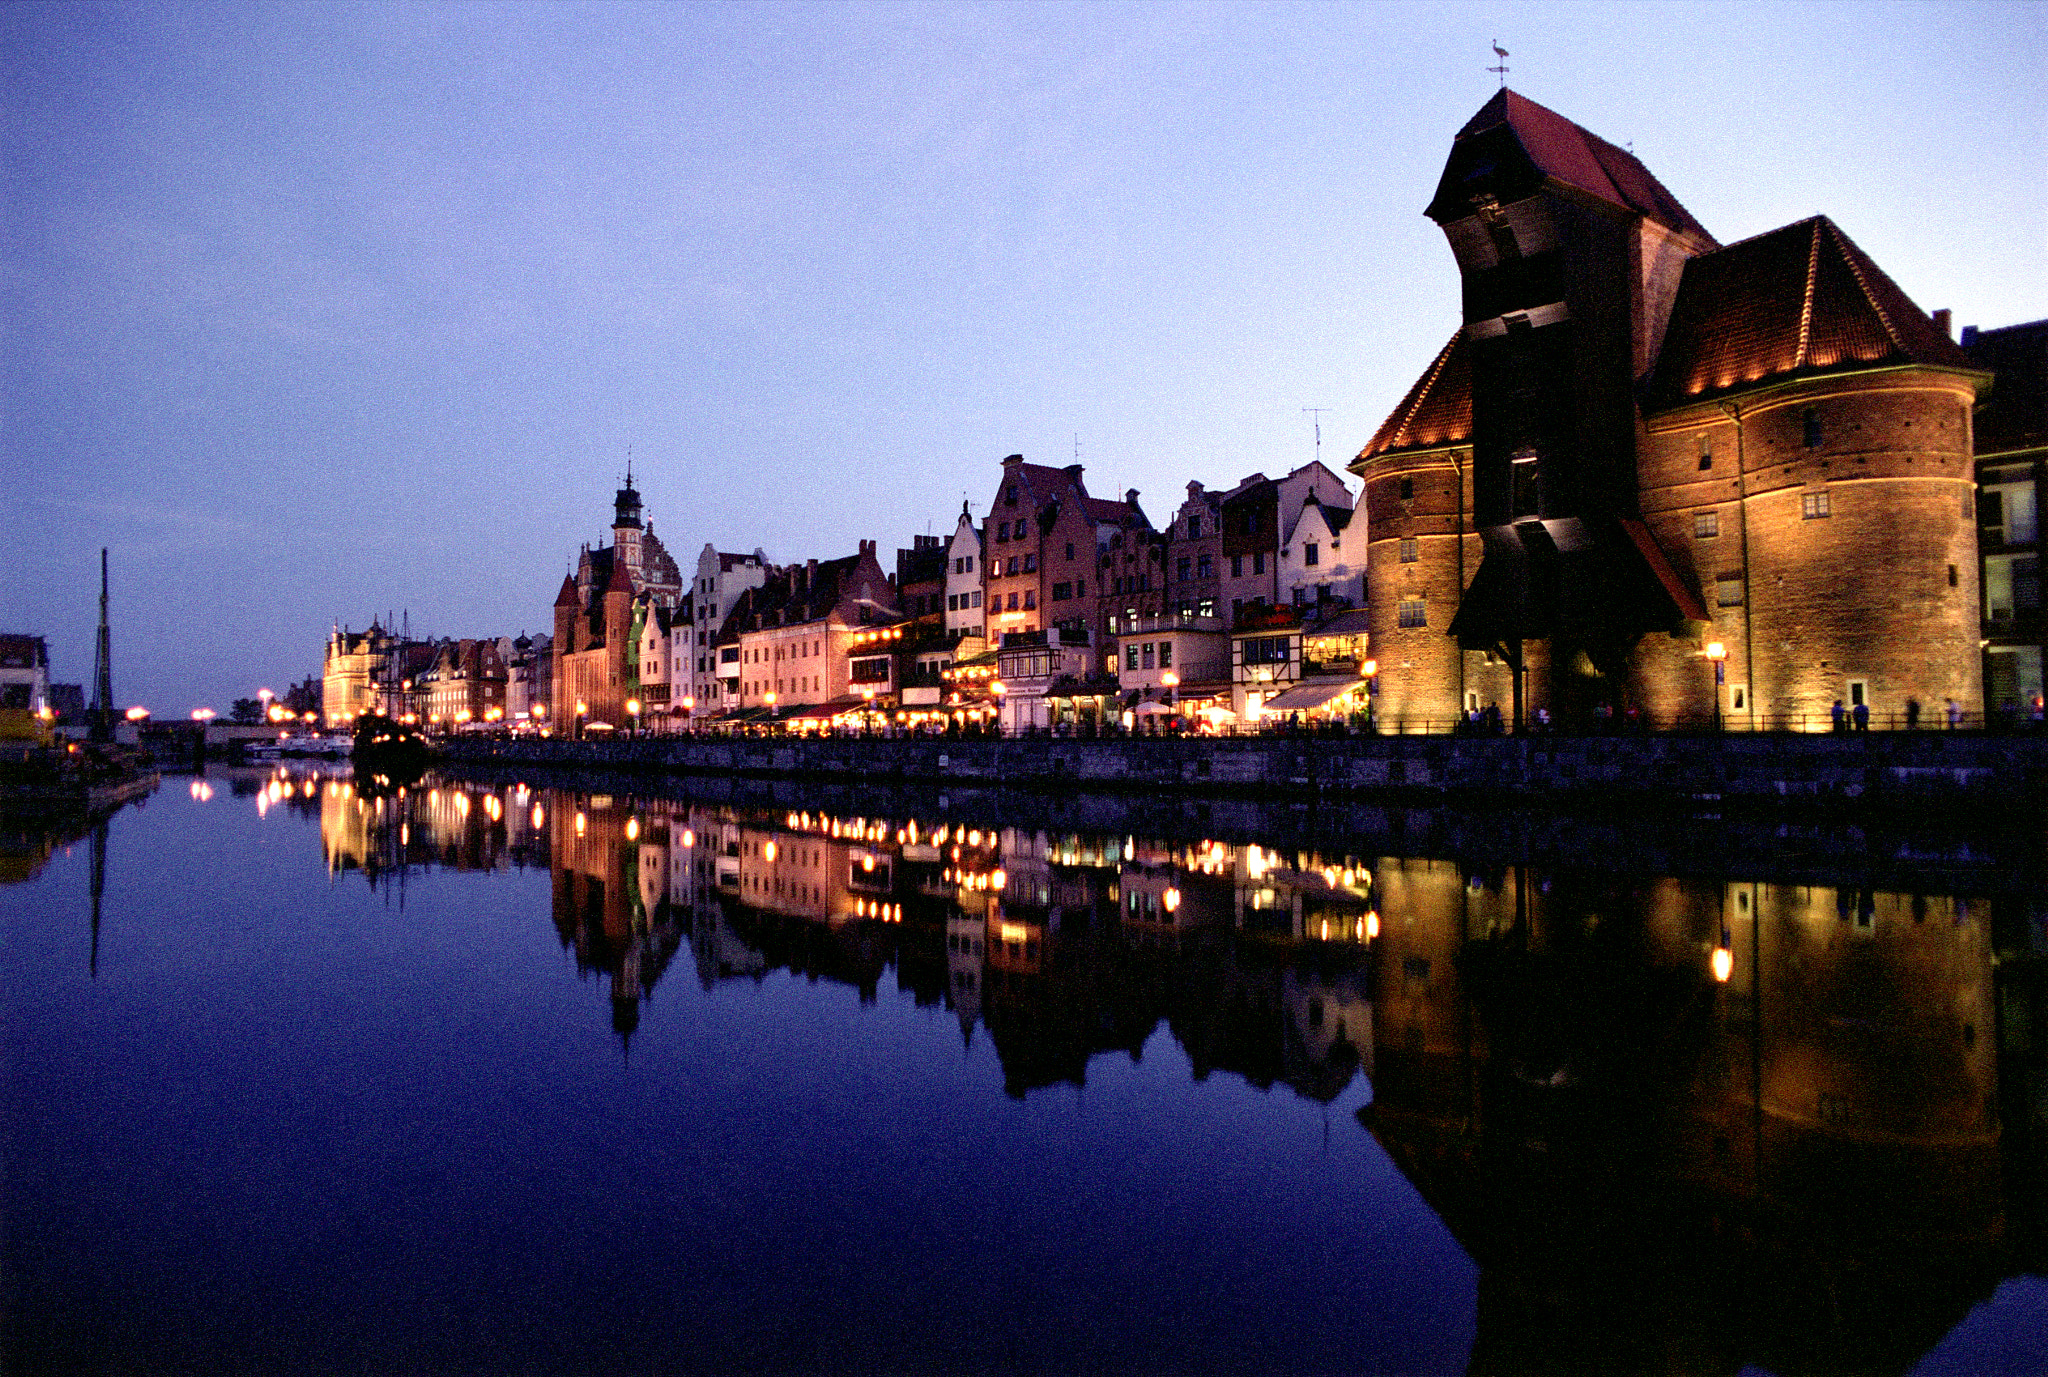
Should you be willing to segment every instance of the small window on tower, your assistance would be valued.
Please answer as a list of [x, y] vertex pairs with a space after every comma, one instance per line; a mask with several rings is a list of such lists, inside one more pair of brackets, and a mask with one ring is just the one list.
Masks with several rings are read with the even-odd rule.
[[1740, 575], [1723, 575], [1716, 578], [1717, 605], [1721, 607], [1736, 607], [1743, 605], [1743, 584]]
[[1398, 547], [1399, 563], [1414, 563], [1419, 561], [1419, 543], [1417, 538], [1409, 537], [1400, 539]]
[[1406, 501], [1414, 499], [1414, 479], [1405, 477], [1400, 480], [1399, 489], [1400, 500]]
[[1694, 533], [1696, 538], [1705, 539], [1717, 537], [1719, 533], [1717, 511], [1706, 511], [1695, 514]]
[[1821, 448], [1824, 440], [1823, 424], [1816, 408], [1806, 408], [1802, 414], [1803, 440], [1804, 447], [1811, 449]]
[[1711, 435], [1702, 434], [1698, 439], [1698, 470], [1703, 471], [1710, 470], [1712, 466], [1713, 456]]
[[1806, 520], [1828, 518], [1831, 514], [1831, 493], [1824, 491], [1802, 493], [1802, 518]]

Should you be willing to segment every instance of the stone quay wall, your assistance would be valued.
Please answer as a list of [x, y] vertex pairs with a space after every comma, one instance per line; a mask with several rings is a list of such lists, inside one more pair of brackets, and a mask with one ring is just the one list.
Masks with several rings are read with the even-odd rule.
[[439, 748], [451, 764], [602, 770], [1077, 792], [1147, 791], [1216, 796], [1333, 797], [1437, 801], [1464, 799], [1581, 805], [1736, 806], [1828, 805], [1929, 810], [2034, 808], [2048, 801], [2048, 736], [1929, 731], [1831, 735], [1545, 736], [1478, 738], [1439, 736], [947, 740], [943, 739], [667, 737], [599, 742], [535, 739], [453, 738]]

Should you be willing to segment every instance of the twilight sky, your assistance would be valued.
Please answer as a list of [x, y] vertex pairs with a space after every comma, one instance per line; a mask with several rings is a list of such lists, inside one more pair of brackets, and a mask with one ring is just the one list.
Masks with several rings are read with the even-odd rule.
[[1323, 407], [1324, 460], [1341, 471], [1458, 323], [1457, 275], [1440, 233], [1422, 216], [1455, 131], [1495, 90], [1490, 39], [1510, 49], [1513, 88], [1635, 153], [1724, 244], [1826, 212], [1920, 305], [1987, 328], [2048, 316], [2048, 27], [2037, 4], [1729, 4], [10, 5], [0, 12], [4, 163], [0, 371], [1, 630], [46, 634], [58, 681], [91, 679], [98, 547], [112, 547], [116, 698], [172, 716], [317, 672], [329, 625], [409, 608], [414, 631], [462, 637], [544, 629], [567, 562], [603, 534], [628, 447], [658, 533], [688, 569], [705, 541], [794, 561], [950, 530], [964, 495], [982, 512], [1005, 454], [1083, 464], [1098, 495], [1133, 487], [1161, 523], [1193, 478], [1217, 487], [1314, 458], [1311, 407]]

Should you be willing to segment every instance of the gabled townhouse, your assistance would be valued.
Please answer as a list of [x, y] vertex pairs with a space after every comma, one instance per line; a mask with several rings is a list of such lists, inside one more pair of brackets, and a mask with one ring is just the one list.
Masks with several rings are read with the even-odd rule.
[[1353, 507], [1324, 503], [1316, 492], [1310, 490], [1291, 519], [1284, 521], [1278, 580], [1279, 602], [1325, 609], [1333, 605], [1363, 608], [1366, 546], [1364, 524]]
[[1164, 572], [1166, 609], [1183, 617], [1217, 618], [1220, 608], [1228, 609], [1221, 599], [1222, 493], [1206, 489], [1198, 480], [1187, 484], [1187, 498], [1168, 525]]
[[762, 585], [769, 567], [764, 552], [757, 547], [751, 554], [721, 552], [707, 542], [699, 557], [691, 588], [693, 612], [685, 651], [693, 685], [685, 696], [694, 700], [696, 717], [710, 717], [731, 710], [733, 704], [726, 698], [726, 681], [738, 676], [722, 672], [718, 652], [714, 645], [737, 599], [747, 590]]
[[[871, 628], [892, 627], [902, 620], [893, 579], [877, 563], [875, 541], [862, 541], [857, 555], [772, 569], [762, 584], [741, 594], [719, 635], [717, 648], [722, 668], [732, 668], [736, 686], [730, 706], [739, 713], [765, 709], [768, 716], [781, 717], [792, 707], [850, 709], [863, 706], [854, 686], [853, 650], [857, 636]], [[723, 659], [727, 649], [736, 652], [731, 661]]]
[[1311, 493], [1325, 504], [1350, 509], [1353, 497], [1341, 478], [1318, 460], [1289, 472], [1280, 479], [1268, 479], [1262, 472], [1250, 475], [1224, 496], [1219, 606], [1226, 606], [1233, 621], [1245, 608], [1274, 605], [1281, 601], [1279, 581], [1283, 515], [1290, 522], [1295, 521]]
[[[986, 637], [982, 562], [983, 532], [974, 523], [965, 501], [952, 536], [946, 547], [945, 628], [949, 639], [955, 642]], [[969, 647], [965, 654], [978, 653], [980, 647]]]

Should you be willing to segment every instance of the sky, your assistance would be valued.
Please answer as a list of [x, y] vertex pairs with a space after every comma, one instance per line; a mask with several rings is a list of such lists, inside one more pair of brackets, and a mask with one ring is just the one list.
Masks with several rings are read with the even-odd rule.
[[612, 494], [629, 459], [657, 533], [687, 571], [706, 542], [784, 562], [903, 547], [987, 506], [1004, 455], [1083, 465], [1098, 496], [1132, 489], [1162, 525], [1194, 479], [1216, 488], [1317, 458], [1342, 471], [1459, 323], [1457, 273], [1440, 231], [1422, 216], [1456, 131], [1497, 90], [1492, 41], [1508, 49], [1511, 87], [1634, 153], [1725, 244], [1825, 212], [1921, 306], [1985, 328], [2048, 317], [2048, 27], [2037, 4], [548, 4], [12, 4], [0, 10], [0, 514], [0, 630], [47, 636], [56, 681], [91, 682], [100, 547], [110, 549], [115, 699], [171, 717], [319, 673], [328, 629], [400, 610], [418, 635], [489, 636], [550, 629], [554, 595], [581, 546], [607, 538]]

